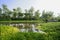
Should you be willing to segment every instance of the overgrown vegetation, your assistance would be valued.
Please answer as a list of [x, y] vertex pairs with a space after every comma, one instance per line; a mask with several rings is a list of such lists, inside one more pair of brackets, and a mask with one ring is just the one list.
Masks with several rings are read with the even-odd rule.
[[45, 31], [48, 35], [49, 37], [48, 38], [52, 40], [60, 40], [60, 34], [59, 36], [60, 32], [60, 22], [48, 22], [50, 23], [45, 23], [41, 24], [40, 29], [40, 30]]
[[1, 25], [0, 26], [0, 40], [9, 40], [14, 37], [13, 36], [13, 35], [18, 32], [19, 32], [19, 29], [11, 26]]
[[51, 22], [47, 23], [44, 23], [40, 25], [40, 30], [41, 30], [47, 33], [44, 34], [40, 33], [35, 32], [37, 33], [31, 32], [19, 32], [19, 29], [15, 28], [16, 27], [7, 26], [3, 25], [2, 27], [0, 24], [0, 35], [1, 33], [0, 39], [3, 40], [60, 40], [60, 22]]

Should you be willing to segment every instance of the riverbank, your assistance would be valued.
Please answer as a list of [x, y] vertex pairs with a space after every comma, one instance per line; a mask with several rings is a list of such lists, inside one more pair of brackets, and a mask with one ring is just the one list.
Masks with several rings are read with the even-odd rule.
[[[47, 33], [46, 34], [43, 34], [38, 32], [19, 32], [19, 30], [18, 29], [16, 29], [16, 27], [12, 27], [12, 26], [4, 26], [4, 25], [1, 26], [0, 24], [0, 32], [1, 32], [1, 36], [0, 37], [1, 40], [60, 40], [60, 22], [49, 22], [49, 23], [43, 23], [41, 25], [38, 25], [37, 27], [40, 26], [40, 28], [39, 29]], [[14, 29], [14, 30], [13, 29]], [[15, 29], [16, 29], [16, 30]], [[18, 31], [17, 31], [18, 30]]]

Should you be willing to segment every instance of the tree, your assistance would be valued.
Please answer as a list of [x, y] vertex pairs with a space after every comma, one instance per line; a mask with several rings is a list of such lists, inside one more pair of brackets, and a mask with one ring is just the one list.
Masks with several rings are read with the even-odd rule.
[[18, 20], [22, 18], [23, 18], [23, 14], [21, 8], [19, 7], [15, 9], [13, 9], [13, 19], [17, 19]]
[[24, 16], [23, 15], [22, 11], [20, 7], [18, 7], [17, 10], [17, 14], [19, 19], [20, 19]]
[[29, 14], [27, 9], [25, 9], [25, 14], [24, 19], [28, 20], [29, 19], [29, 15], [31, 14]]
[[32, 7], [28, 10], [29, 16], [29, 18], [32, 19], [33, 18], [34, 8]]
[[17, 17], [17, 13], [16, 9], [13, 9], [13, 19], [16, 19]]
[[2, 9], [0, 7], [0, 14], [2, 14]]
[[33, 18], [34, 8], [32, 6], [29, 10], [25, 9], [25, 19], [31, 20]]
[[0, 7], [0, 21], [2, 18], [2, 9]]
[[17, 7], [16, 11], [17, 9], [17, 13], [21, 12], [19, 13], [23, 12], [22, 11], [20, 7]]
[[2, 7], [3, 7], [2, 11], [3, 9], [3, 15], [2, 13], [4, 20], [6, 18], [7, 8], [7, 6], [3, 4]]
[[35, 19], [38, 20], [39, 20], [40, 16], [39, 10], [38, 9], [35, 13]]
[[7, 5], [3, 4], [2, 6], [3, 10], [2, 8], [3, 12], [2, 10], [3, 14], [2, 14], [4, 19], [2, 20], [6, 19], [4, 20], [10, 20], [10, 11], [7, 7]]
[[59, 14], [56, 18], [59, 23], [60, 21], [60, 16]]
[[18, 18], [21, 19], [23, 18], [23, 13], [18, 12], [20, 13], [18, 13]]
[[25, 13], [28, 13], [28, 11], [29, 10], [25, 9]]
[[4, 4], [2, 5], [3, 9], [3, 13], [7, 15], [8, 15], [9, 9], [8, 10], [7, 5]]
[[53, 12], [49, 11], [47, 12], [43, 11], [42, 14], [42, 16], [41, 16], [43, 20], [43, 21], [48, 22], [48, 20], [50, 20], [53, 16]]

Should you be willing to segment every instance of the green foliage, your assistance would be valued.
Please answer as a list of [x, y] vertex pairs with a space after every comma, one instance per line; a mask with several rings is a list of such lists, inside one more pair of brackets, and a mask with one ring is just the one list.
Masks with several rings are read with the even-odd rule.
[[60, 15], [56, 17], [57, 21], [60, 22]]
[[6, 26], [4, 25], [3, 27], [1, 24], [0, 28], [0, 32], [1, 34], [0, 39], [3, 40], [60, 40], [60, 22], [51, 22], [49, 23], [42, 23], [40, 26], [40, 30], [45, 31], [43, 32], [47, 32], [44, 34], [40, 33], [28, 32], [19, 32], [19, 29], [15, 28], [16, 27]]
[[60, 22], [52, 22], [48, 23], [43, 23], [40, 28], [40, 30], [42, 30], [46, 32], [48, 36], [48, 39], [51, 40], [60, 40], [60, 34], [59, 36], [60, 32]]
[[53, 32], [54, 30], [54, 32], [59, 30], [60, 26], [60, 22], [47, 22], [49, 23], [45, 23], [41, 24], [41, 29], [46, 32]]
[[40, 16], [39, 10], [38, 9], [35, 13], [35, 19], [38, 20], [39, 20]]
[[10, 39], [15, 37], [13, 35], [18, 32], [19, 32], [19, 29], [15, 28], [16, 27], [7, 26], [3, 25], [5, 26], [1, 25], [0, 26], [0, 35], [1, 33], [0, 38], [2, 40], [10, 40]]
[[[8, 8], [7, 5], [3, 4], [2, 7], [1, 9], [0, 7], [0, 21], [2, 21], [9, 20], [7, 21], [14, 20], [40, 20], [41, 21], [42, 19], [42, 22], [46, 22], [51, 21], [57, 20], [60, 21], [60, 18], [55, 19], [52, 17], [54, 17], [53, 13], [54, 14], [52, 11], [48, 11], [46, 12], [43, 10], [41, 17], [40, 14], [39, 10], [34, 11], [34, 8], [32, 6], [31, 8], [27, 10], [26, 8], [25, 11], [26, 12], [22, 12], [21, 8], [19, 7], [13, 9], [13, 11]], [[53, 20], [53, 19], [54, 19], [55, 20]]]
[[50, 21], [53, 17], [53, 12], [52, 11], [48, 11], [48, 12], [43, 11], [42, 13], [42, 17], [41, 15], [43, 21], [46, 22], [48, 22], [49, 19]]
[[1, 32], [0, 39], [3, 40], [45, 40], [45, 36], [47, 35], [44, 34], [38, 33], [28, 32], [30, 33], [26, 32], [28, 33], [23, 32], [19, 32], [19, 30], [17, 28], [9, 26], [0, 26], [0, 34]]
[[18, 33], [16, 33], [15, 36], [16, 36], [15, 40], [45, 40], [45, 37], [44, 36], [46, 35], [38, 33], [33, 33], [32, 32], [30, 33], [31, 32], [27, 33], [22, 32], [24, 33], [20, 32]]
[[[40, 15], [38, 10], [35, 12], [34, 12], [34, 8], [32, 7], [29, 9], [27, 10], [26, 8], [25, 12], [22, 12], [21, 8], [20, 7], [16, 8], [13, 9], [13, 11], [9, 10], [7, 6], [8, 5], [3, 4], [2, 7], [1, 9], [0, 7], [0, 21], [4, 20], [2, 21], [9, 20], [35, 20], [35, 18], [36, 18], [40, 19], [37, 17]], [[38, 15], [36, 15], [36, 17], [33, 16], [34, 14], [35, 13], [38, 14]]]

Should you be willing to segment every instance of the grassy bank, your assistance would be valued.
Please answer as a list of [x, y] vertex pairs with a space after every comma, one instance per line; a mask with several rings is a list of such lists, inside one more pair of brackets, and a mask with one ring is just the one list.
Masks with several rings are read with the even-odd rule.
[[39, 29], [47, 33], [45, 34], [39, 33], [35, 32], [37, 33], [31, 32], [26, 32], [28, 33], [24, 32], [20, 32], [19, 29], [18, 29], [14, 27], [2, 25], [0, 25], [0, 32], [1, 34], [0, 39], [3, 40], [60, 40], [60, 22], [51, 22], [47, 23], [43, 23], [41, 24]]
[[27, 22], [42, 22], [38, 20], [30, 20], [32, 21], [28, 20], [20, 20], [18, 21], [0, 21], [1, 22], [24, 22], [22, 23]]

